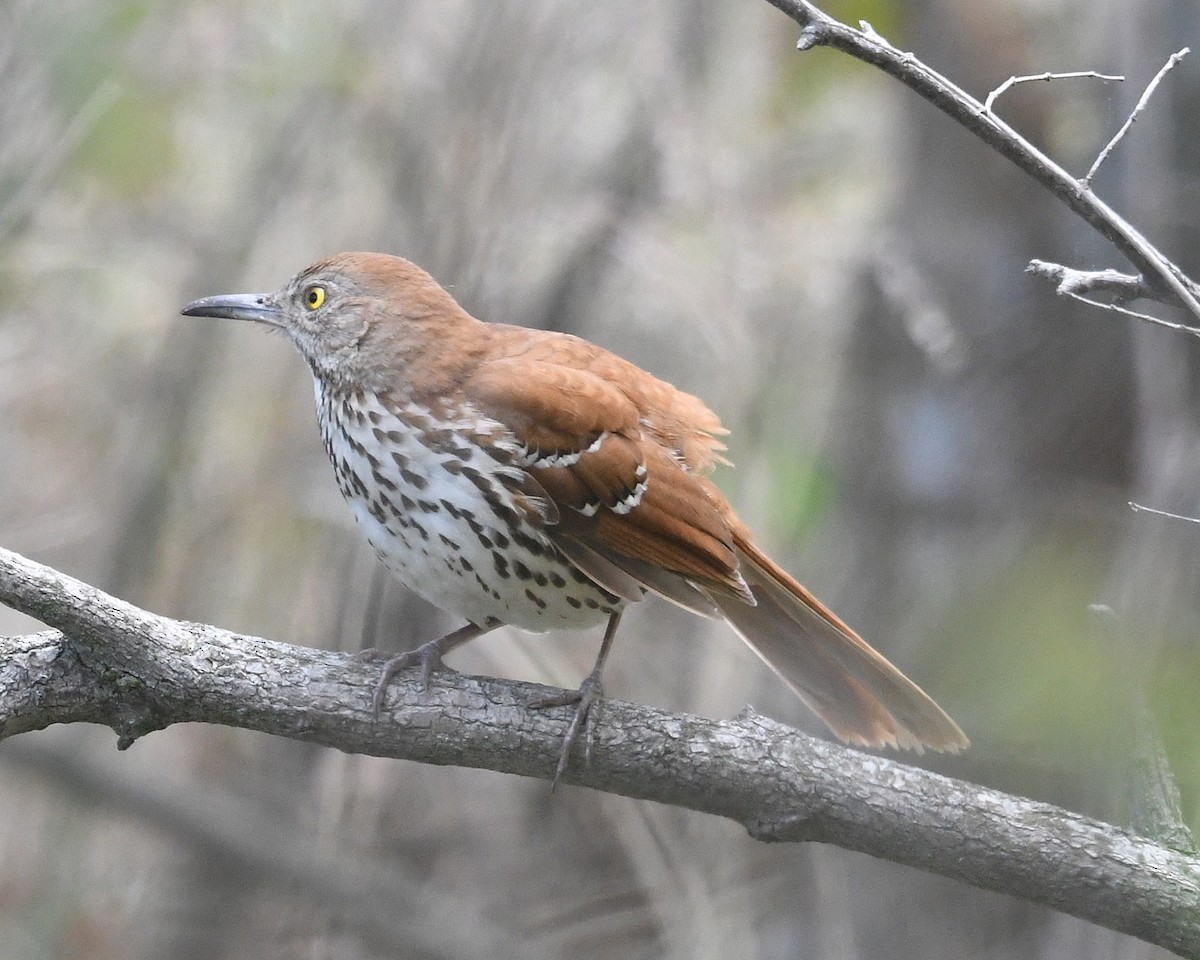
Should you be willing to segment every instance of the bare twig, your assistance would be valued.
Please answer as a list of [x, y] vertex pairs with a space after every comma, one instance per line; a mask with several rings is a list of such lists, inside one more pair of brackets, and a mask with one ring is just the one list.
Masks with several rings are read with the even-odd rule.
[[1200, 327], [1195, 327], [1166, 320], [1162, 318], [1132, 310], [1115, 303], [1109, 303], [1097, 300], [1070, 291], [1056, 290], [1058, 294], [1070, 297], [1090, 306], [1109, 312], [1114, 313], [1162, 327], [1194, 336], [1200, 337]]
[[1129, 507], [1135, 512], [1144, 512], [1167, 518], [1181, 520], [1193, 523], [1200, 523], [1200, 518], [1173, 513], [1154, 508], [1151, 508], [1137, 503], [1133, 501], [1129, 501]]
[[1080, 182], [1085, 189], [1089, 189], [1093, 180], [1101, 165], [1123, 138], [1145, 108], [1160, 81], [1190, 50], [1187, 46], [1171, 55], [1146, 88], [1134, 109], [1116, 134], [1099, 154], [1086, 175]]
[[1121, 75], [1107, 75], [1092, 71], [1074, 71], [1070, 72], [1047, 72], [1035, 75], [1017, 76], [1011, 76], [1003, 83], [991, 91], [987, 97], [982, 108], [984, 112], [991, 113], [995, 100], [1001, 95], [1012, 87], [1018, 84], [1032, 82], [1084, 78], [1098, 79], [1104, 81], [1124, 81], [1125, 77]]
[[[832, 843], [1044, 904], [1200, 960], [1200, 859], [1067, 811], [813, 739], [748, 711], [732, 721], [714, 721], [606, 699], [591, 762], [573, 764], [563, 779], [612, 793], [670, 804], [734, 819], [759, 840]], [[151, 614], [41, 565], [0, 548], [0, 601], [58, 628], [28, 637], [0, 638], [0, 739], [60, 722], [87, 721], [111, 725], [125, 747], [142, 735], [178, 722], [209, 722], [241, 727], [362, 753], [551, 778], [569, 711], [535, 710], [527, 705], [547, 692], [536, 685], [439, 672], [422, 692], [414, 677], [398, 677], [381, 720], [372, 715], [373, 668], [354, 656], [294, 646]]]
[[893, 76], [1037, 180], [1114, 245], [1131, 261], [1156, 299], [1177, 302], [1200, 321], [1200, 305], [1193, 284], [1181, 275], [1177, 267], [1139, 232], [1071, 174], [1048, 157], [1001, 119], [985, 110], [978, 100], [907, 52], [900, 51], [871, 32], [855, 29], [830, 17], [807, 0], [767, 0], [802, 26], [798, 47], [803, 51], [822, 45], [842, 51]]
[[859, 19], [859, 27], [863, 34], [883, 46], [888, 47], [901, 55], [905, 55], [873, 27], [870, 22], [864, 19]]
[[1079, 295], [1084, 296], [1101, 293], [1111, 296], [1114, 303], [1122, 304], [1140, 298], [1152, 298], [1153, 294], [1147, 287], [1142, 277], [1109, 269], [1094, 271], [1079, 270], [1055, 263], [1034, 259], [1027, 265], [1026, 272], [1051, 280], [1057, 284], [1056, 292], [1062, 295]]

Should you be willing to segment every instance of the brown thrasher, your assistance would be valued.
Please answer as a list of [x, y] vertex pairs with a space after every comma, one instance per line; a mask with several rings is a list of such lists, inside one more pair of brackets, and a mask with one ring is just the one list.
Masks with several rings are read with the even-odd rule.
[[374, 253], [345, 253], [307, 267], [274, 294], [212, 296], [186, 305], [183, 315], [250, 320], [282, 329], [313, 370], [319, 425], [339, 486], [369, 542], [397, 579], [437, 606], [467, 618], [467, 626], [388, 662], [376, 691], [377, 711], [394, 673], [420, 662], [424, 681], [447, 651], [505, 623], [534, 631], [608, 624], [595, 667], [578, 692], [543, 703], [579, 703], [560, 756], [559, 774], [599, 692], [601, 671], [625, 603], [654, 592], [703, 617], [724, 618], [842, 740], [861, 745], [958, 751], [969, 741], [938, 705], [754, 544], [750, 533], [706, 475], [721, 458], [720, 421], [702, 402], [598, 346], [569, 335], [475, 320], [427, 273], [405, 259]]

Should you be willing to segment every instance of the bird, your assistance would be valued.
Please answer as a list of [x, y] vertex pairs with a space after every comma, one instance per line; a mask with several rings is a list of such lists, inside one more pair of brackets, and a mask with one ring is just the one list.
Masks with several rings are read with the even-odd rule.
[[182, 315], [250, 321], [283, 331], [312, 371], [318, 424], [339, 487], [376, 555], [400, 582], [435, 605], [466, 620], [464, 626], [387, 661], [372, 699], [378, 715], [394, 676], [417, 665], [423, 686], [449, 651], [504, 624], [536, 632], [606, 626], [595, 665], [577, 690], [542, 699], [534, 706], [576, 705], [554, 772], [558, 782], [581, 730], [589, 733], [603, 690], [601, 675], [625, 607], [654, 594], [703, 617], [725, 621], [841, 740], [851, 745], [956, 752], [969, 745], [961, 729], [937, 704], [761, 549], [709, 475], [724, 459], [726, 429], [702, 401], [598, 345], [569, 334], [476, 319], [424, 270], [400, 256], [355, 251], [330, 257], [301, 270], [275, 293], [208, 296], [185, 305]]

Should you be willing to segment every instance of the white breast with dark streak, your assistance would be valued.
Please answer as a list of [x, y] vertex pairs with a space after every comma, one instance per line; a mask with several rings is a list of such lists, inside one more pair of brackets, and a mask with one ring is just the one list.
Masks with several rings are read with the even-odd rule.
[[559, 553], [544, 533], [527, 522], [512, 524], [517, 515], [512, 488], [520, 479], [519, 467], [505, 466], [471, 440], [481, 434], [493, 437], [492, 443], [516, 455], [520, 446], [502, 424], [463, 410], [454, 422], [434, 421], [429, 411], [411, 404], [396, 415], [369, 393], [361, 403], [328, 393], [315, 380], [316, 406], [321, 432], [341, 490], [367, 538], [385, 565], [408, 587], [435, 605], [480, 625], [491, 619], [539, 632], [557, 627], [584, 627], [603, 622], [621, 602], [597, 586]]

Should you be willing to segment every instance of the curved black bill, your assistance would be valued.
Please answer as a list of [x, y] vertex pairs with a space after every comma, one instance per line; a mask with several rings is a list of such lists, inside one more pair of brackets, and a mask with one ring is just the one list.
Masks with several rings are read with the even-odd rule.
[[192, 302], [182, 308], [181, 314], [187, 316], [205, 317], [253, 321], [277, 325], [281, 323], [281, 309], [262, 294], [235, 294], [206, 297]]

